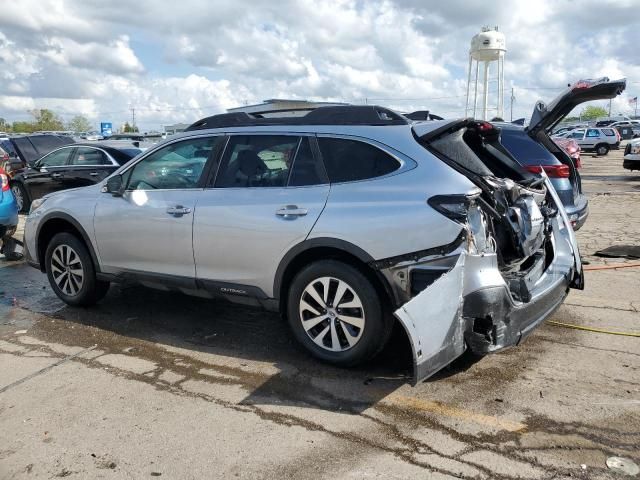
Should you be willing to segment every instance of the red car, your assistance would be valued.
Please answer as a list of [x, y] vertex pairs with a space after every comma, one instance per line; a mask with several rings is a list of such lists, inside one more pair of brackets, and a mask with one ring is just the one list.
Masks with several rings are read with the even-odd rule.
[[576, 168], [581, 168], [581, 156], [580, 158], [581, 149], [577, 142], [573, 139], [569, 138], [553, 138], [553, 141], [569, 155], [574, 161]]

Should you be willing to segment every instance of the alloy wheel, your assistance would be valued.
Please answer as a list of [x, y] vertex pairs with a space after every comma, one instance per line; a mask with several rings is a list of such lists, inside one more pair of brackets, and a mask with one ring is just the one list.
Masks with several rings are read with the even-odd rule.
[[19, 212], [22, 212], [24, 205], [24, 196], [22, 190], [19, 186], [15, 185], [13, 185], [12, 187], [11, 185], [11, 190], [15, 199], [17, 207]]
[[302, 293], [299, 304], [299, 313], [303, 328], [314, 343], [323, 349], [334, 352], [346, 351], [356, 345], [362, 336], [365, 326], [365, 314], [362, 302], [353, 288], [342, 280], [331, 277], [321, 277], [309, 283]]
[[79, 256], [75, 250], [67, 245], [63, 244], [56, 247], [51, 256], [51, 271], [54, 281], [61, 292], [68, 296], [76, 296], [82, 288], [84, 281], [84, 269]]

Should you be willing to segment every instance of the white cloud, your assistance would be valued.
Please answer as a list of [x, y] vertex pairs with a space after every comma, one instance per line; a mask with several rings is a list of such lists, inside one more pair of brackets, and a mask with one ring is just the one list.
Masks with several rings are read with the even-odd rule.
[[[640, 31], [636, 28], [637, 4], [630, 0], [586, 0], [577, 4], [573, 2], [498, 0], [490, 4], [451, 0], [436, 3], [419, 0], [281, 0], [226, 1], [188, 0], [161, 4], [154, 0], [25, 0], [5, 3], [0, 20], [0, 116], [10, 119], [26, 116], [26, 109], [47, 105], [56, 107], [63, 116], [80, 113], [117, 123], [129, 118], [131, 106], [142, 128], [153, 128], [175, 121], [190, 121], [240, 104], [258, 102], [266, 98], [281, 97], [352, 101], [372, 100], [403, 110], [426, 109], [449, 116], [463, 115], [468, 48], [471, 37], [483, 24], [496, 25], [507, 35], [506, 82], [515, 87], [514, 117], [527, 116], [538, 97], [548, 100], [567, 83], [579, 77], [624, 76], [640, 81], [640, 52], [634, 47], [640, 40]], [[613, 102], [616, 108], [627, 108], [626, 97]], [[636, 96], [639, 84], [629, 84], [629, 93]], [[607, 22], [602, 24], [602, 11], [607, 14]]]

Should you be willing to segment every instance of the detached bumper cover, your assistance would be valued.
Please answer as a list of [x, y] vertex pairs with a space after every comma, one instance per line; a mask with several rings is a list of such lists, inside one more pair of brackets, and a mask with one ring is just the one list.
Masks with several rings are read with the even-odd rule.
[[515, 300], [498, 267], [498, 262], [496, 253], [474, 254], [464, 251], [460, 254], [453, 268], [394, 312], [406, 330], [411, 343], [414, 361], [414, 385], [434, 374], [459, 356], [468, 348], [479, 354], [494, 352], [510, 346], [517, 345], [560, 306], [572, 286], [580, 288], [583, 284], [581, 263], [575, 235], [555, 190], [551, 190], [556, 205], [560, 206], [558, 213], [551, 221], [553, 258], [544, 272], [530, 288], [531, 298], [525, 302]]

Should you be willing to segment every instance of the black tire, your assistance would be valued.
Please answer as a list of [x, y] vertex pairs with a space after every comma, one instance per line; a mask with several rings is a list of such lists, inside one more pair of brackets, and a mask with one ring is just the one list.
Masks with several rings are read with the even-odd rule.
[[11, 185], [11, 189], [17, 204], [19, 213], [28, 213], [31, 204], [30, 199], [25, 187], [19, 182], [12, 182]]
[[605, 144], [598, 144], [595, 148], [596, 154], [600, 156], [604, 156], [608, 154], [610, 148], [609, 145]]
[[[75, 306], [85, 306], [94, 305], [106, 295], [110, 286], [109, 282], [100, 281], [96, 278], [95, 267], [86, 245], [74, 235], [65, 232], [56, 234], [48, 244], [45, 256], [45, 266], [48, 279], [52, 288], [58, 297], [67, 304]], [[71, 272], [81, 270], [82, 274], [81, 281], [77, 280], [80, 276]], [[62, 257], [70, 258], [68, 262], [57, 262]], [[76, 255], [63, 255], [70, 250]], [[66, 270], [67, 283], [63, 277]], [[73, 270], [70, 266], [74, 266]]]
[[[312, 263], [300, 271], [291, 282], [287, 297], [287, 319], [297, 340], [316, 358], [332, 364], [345, 367], [354, 366], [372, 358], [380, 352], [389, 339], [393, 325], [393, 319], [389, 313], [384, 310], [380, 297], [374, 286], [362, 272], [352, 266], [336, 260], [323, 260]], [[320, 278], [329, 278], [329, 301], [332, 293], [337, 298], [336, 290], [343, 281], [349, 288], [342, 298], [349, 300], [340, 302], [337, 306], [331, 305], [329, 309], [337, 311], [336, 316], [332, 318], [328, 317], [315, 327], [309, 329], [309, 335], [303, 324], [303, 316], [308, 314], [315, 316], [310, 312], [301, 312], [301, 301], [305, 299], [311, 302], [308, 291], [312, 284], [318, 285]], [[332, 343], [331, 326], [333, 321], [339, 343], [344, 344], [341, 351], [332, 351], [315, 343], [310, 336], [322, 337]], [[358, 316], [361, 311], [363, 318], [363, 326], [361, 330], [341, 318], [354, 319], [351, 315]], [[356, 343], [350, 346], [347, 337], [347, 332], [360, 333]], [[340, 304], [346, 306], [353, 303], [359, 303], [363, 308], [340, 308]], [[314, 302], [314, 308], [320, 306], [320, 316], [325, 315], [320, 304]], [[324, 335], [320, 335], [326, 328], [331, 329]], [[350, 333], [348, 337], [354, 338]]]

